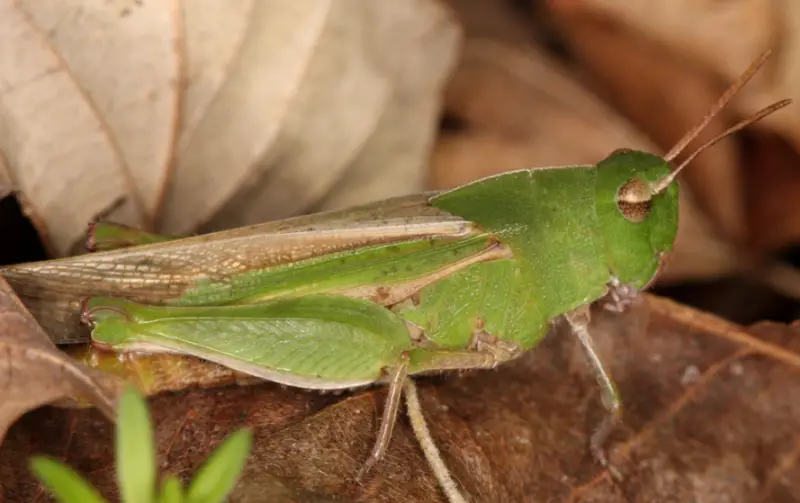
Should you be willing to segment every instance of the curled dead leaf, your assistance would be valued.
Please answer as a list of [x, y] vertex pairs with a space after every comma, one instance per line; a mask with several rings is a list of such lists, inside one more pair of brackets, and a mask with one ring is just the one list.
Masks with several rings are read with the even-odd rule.
[[0, 443], [11, 424], [26, 412], [39, 406], [63, 399], [85, 399], [104, 413], [109, 420], [114, 421], [115, 394], [120, 383], [110, 376], [89, 368], [65, 355], [54, 346], [47, 335], [28, 312], [5, 281], [0, 278], [0, 377]]

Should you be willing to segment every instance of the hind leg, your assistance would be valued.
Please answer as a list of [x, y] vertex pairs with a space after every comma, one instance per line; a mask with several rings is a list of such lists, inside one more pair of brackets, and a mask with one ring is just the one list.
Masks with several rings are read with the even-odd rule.
[[362, 477], [379, 462], [385, 453], [389, 443], [399, 407], [403, 387], [407, 381], [409, 373], [421, 373], [433, 371], [456, 370], [464, 370], [484, 368], [492, 368], [505, 361], [515, 358], [520, 353], [516, 347], [508, 347], [508, 343], [499, 340], [499, 344], [485, 343], [481, 346], [481, 350], [441, 350], [417, 349], [406, 352], [401, 356], [400, 364], [386, 371], [389, 377], [389, 390], [384, 409], [380, 429], [375, 443], [368, 459], [360, 471], [358, 478]]
[[389, 372], [390, 379], [388, 396], [384, 404], [384, 409], [380, 427], [374, 446], [369, 457], [357, 475], [357, 479], [360, 479], [380, 461], [384, 455], [389, 445], [396, 420], [402, 393], [403, 387], [407, 379], [409, 362], [408, 364], [408, 354], [403, 354], [400, 363]]

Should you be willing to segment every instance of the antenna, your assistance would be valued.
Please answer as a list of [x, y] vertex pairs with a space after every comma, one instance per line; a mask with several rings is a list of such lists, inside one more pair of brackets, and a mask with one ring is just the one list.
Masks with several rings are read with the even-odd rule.
[[792, 99], [784, 99], [764, 108], [751, 116], [740, 121], [736, 124], [728, 129], [707, 141], [698, 148], [672, 172], [654, 184], [651, 189], [653, 195], [660, 193], [668, 187], [682, 170], [701, 153], [726, 137], [744, 128], [749, 125], [758, 121], [770, 114], [792, 103]]
[[690, 142], [694, 140], [698, 135], [708, 124], [727, 104], [757, 72], [766, 61], [771, 54], [771, 50], [768, 49], [761, 54], [734, 83], [730, 86], [698, 124], [685, 134], [669, 151], [664, 158], [669, 163], [682, 152]]

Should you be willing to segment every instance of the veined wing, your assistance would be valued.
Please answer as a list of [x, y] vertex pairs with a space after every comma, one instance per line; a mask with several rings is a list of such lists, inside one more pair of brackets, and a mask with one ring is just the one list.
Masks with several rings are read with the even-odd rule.
[[222, 281], [233, 275], [375, 244], [385, 244], [425, 238], [461, 238], [480, 232], [471, 223], [430, 206], [427, 201], [434, 194], [420, 194], [391, 199], [351, 209], [299, 217], [150, 245], [132, 247], [55, 260], [15, 265], [0, 269], [0, 273], [9, 283], [56, 343], [85, 342], [89, 334], [79, 326], [80, 300], [87, 296], [113, 296], [157, 305], [176, 297], [200, 281]]

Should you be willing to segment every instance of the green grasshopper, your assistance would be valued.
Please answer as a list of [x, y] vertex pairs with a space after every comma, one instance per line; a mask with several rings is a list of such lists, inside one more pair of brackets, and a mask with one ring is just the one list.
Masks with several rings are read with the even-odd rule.
[[[80, 318], [90, 327], [93, 344], [118, 351], [172, 352], [197, 356], [276, 383], [318, 390], [347, 389], [375, 383], [388, 383], [389, 389], [377, 439], [362, 470], [362, 476], [381, 459], [389, 443], [404, 388], [415, 429], [424, 447], [432, 445], [423, 423], [410, 376], [441, 371], [493, 368], [516, 358], [539, 343], [555, 320], [565, 318], [587, 353], [603, 393], [608, 414], [591, 437], [590, 451], [603, 466], [608, 465], [603, 446], [621, 416], [621, 401], [613, 381], [596, 350], [588, 329], [590, 304], [605, 298], [613, 310], [622, 310], [653, 281], [676, 236], [678, 221], [678, 188], [674, 178], [696, 155], [726, 136], [789, 104], [789, 99], [771, 105], [702, 145], [673, 171], [669, 165], [765, 62], [769, 52], [763, 54], [718, 101], [709, 114], [664, 157], [631, 150], [617, 150], [597, 164], [519, 170], [485, 178], [448, 191], [400, 197], [343, 211], [329, 212], [183, 239], [162, 238], [115, 226], [99, 226], [92, 234], [95, 246], [105, 249], [141, 243], [84, 256], [13, 266], [0, 270], [57, 343], [80, 342], [89, 336], [77, 330]], [[434, 448], [425, 451], [450, 501], [463, 501]]]

